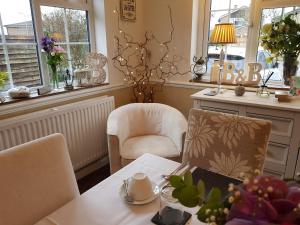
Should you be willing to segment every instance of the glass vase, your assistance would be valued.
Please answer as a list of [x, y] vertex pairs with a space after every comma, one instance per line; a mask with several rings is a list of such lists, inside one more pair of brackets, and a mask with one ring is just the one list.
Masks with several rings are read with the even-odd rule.
[[57, 65], [50, 65], [52, 74], [52, 86], [54, 90], [59, 89], [59, 77], [57, 71]]
[[283, 72], [284, 84], [286, 85], [290, 85], [291, 77], [295, 76], [298, 69], [298, 59], [297, 61], [298, 56], [293, 54], [285, 54], [283, 60]]

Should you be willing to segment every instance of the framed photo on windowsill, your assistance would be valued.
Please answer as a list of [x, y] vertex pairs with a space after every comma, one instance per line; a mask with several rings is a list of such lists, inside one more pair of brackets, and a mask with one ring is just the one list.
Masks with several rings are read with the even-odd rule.
[[136, 0], [120, 0], [120, 15], [122, 20], [126, 21], [135, 22], [136, 20]]

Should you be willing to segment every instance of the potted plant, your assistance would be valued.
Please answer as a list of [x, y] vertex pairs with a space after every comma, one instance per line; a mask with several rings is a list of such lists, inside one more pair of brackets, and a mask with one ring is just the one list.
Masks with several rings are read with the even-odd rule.
[[5, 84], [8, 78], [7, 72], [1, 72], [0, 70], [0, 103], [4, 102], [5, 98], [1, 95], [1, 91]]
[[243, 184], [239, 185], [229, 184], [228, 191], [229, 193], [225, 199], [222, 199], [222, 194], [219, 188], [212, 188], [206, 198], [205, 195], [205, 184], [201, 179], [195, 186], [191, 173], [187, 172], [184, 176], [170, 176], [170, 184], [175, 188], [172, 194], [174, 198], [178, 199], [181, 204], [188, 207], [193, 207], [200, 206], [197, 216], [200, 221], [206, 223], [213, 225], [296, 225], [300, 224], [300, 188], [295, 186], [290, 186], [284, 181], [278, 178], [271, 176], [256, 175], [251, 178], [245, 178]]
[[41, 43], [42, 47], [42, 51], [46, 53], [47, 55], [47, 64], [50, 66], [52, 74], [52, 80], [54, 90], [59, 88], [59, 77], [57, 71], [57, 67], [63, 63], [65, 51], [61, 46], [57, 45], [57, 41], [55, 37], [50, 37], [48, 33], [46, 33], [46, 35], [42, 38]]
[[295, 76], [298, 68], [298, 63], [299, 63], [297, 59], [300, 53], [300, 37], [299, 39], [300, 31], [300, 23], [296, 22], [296, 17], [293, 13], [279, 20], [276, 20], [269, 24], [265, 24], [262, 29], [261, 34], [261, 46], [271, 54], [271, 58], [267, 59], [270, 63], [274, 59], [283, 59], [283, 69], [284, 85], [290, 85], [291, 76]]

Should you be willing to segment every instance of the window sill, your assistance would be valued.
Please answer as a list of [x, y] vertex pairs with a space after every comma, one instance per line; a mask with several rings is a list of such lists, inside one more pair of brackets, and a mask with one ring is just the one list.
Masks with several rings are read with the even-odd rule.
[[95, 95], [110, 91], [111, 91], [128, 87], [124, 84], [110, 85], [106, 83], [91, 87], [77, 87], [73, 89], [75, 90], [68, 91], [62, 88], [57, 91], [53, 91], [49, 93], [43, 95], [39, 95], [36, 93], [31, 93], [30, 98], [18, 99], [9, 99], [5, 102], [0, 104], [0, 117], [4, 117], [9, 114], [12, 114], [29, 110], [33, 110], [37, 108], [50, 106], [54, 104], [57, 104], [78, 99]]
[[[267, 85], [268, 89], [275, 90], [289, 90], [289, 87], [284, 85], [274, 84], [276, 83], [269, 82]], [[191, 80], [188, 82], [194, 83], [198, 83], [202, 84], [202, 83], [206, 84], [210, 84], [216, 86], [217, 84], [216, 82], [212, 82], [208, 80], [199, 80], [201, 81], [195, 80]], [[238, 85], [234, 84], [222, 83], [222, 86], [229, 87], [235, 87]], [[260, 86], [254, 85], [243, 85], [247, 88], [252, 88], [252, 89], [256, 88], [256, 89]]]
[[[217, 87], [217, 84], [206, 81], [194, 82], [196, 81], [173, 81], [169, 80], [166, 82], [166, 86], [180, 87], [185, 88], [197, 89], [198, 90], [202, 88], [213, 88]], [[289, 88], [285, 87], [277, 86], [273, 86], [269, 85], [268, 88], [271, 93], [274, 93], [276, 89], [277, 90], [289, 90]], [[222, 87], [226, 89], [234, 90], [236, 86], [237, 85], [226, 84], [222, 84]], [[256, 92], [258, 87], [259, 86], [244, 86], [246, 87], [246, 91]]]

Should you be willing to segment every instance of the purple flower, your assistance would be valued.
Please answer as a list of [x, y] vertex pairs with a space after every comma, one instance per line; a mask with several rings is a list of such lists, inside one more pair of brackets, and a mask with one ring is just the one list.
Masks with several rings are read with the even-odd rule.
[[42, 48], [45, 52], [50, 53], [52, 51], [56, 41], [56, 39], [52, 38], [47, 35], [45, 36], [41, 39], [41, 42]]
[[238, 218], [248, 220], [268, 221], [272, 221], [275, 217], [276, 219], [278, 215], [276, 211], [272, 205], [267, 201], [262, 198], [260, 198], [257, 196], [245, 191], [246, 190], [240, 189], [240, 199], [232, 205], [228, 218], [230, 220], [236, 218]]
[[252, 178], [248, 184], [244, 186], [244, 189], [248, 192], [252, 193], [254, 195], [260, 196], [264, 194], [268, 195], [267, 196], [266, 199], [270, 200], [279, 199], [285, 198], [288, 192], [288, 187], [286, 183], [278, 178], [271, 176], [258, 176], [253, 178]]
[[56, 39], [51, 37], [50, 38], [48, 34], [41, 39], [42, 52], [43, 51], [47, 53], [47, 59], [48, 59], [47, 63], [52, 66], [56, 66], [62, 63], [64, 59], [64, 55], [65, 51], [62, 47], [57, 45], [56, 43]]

